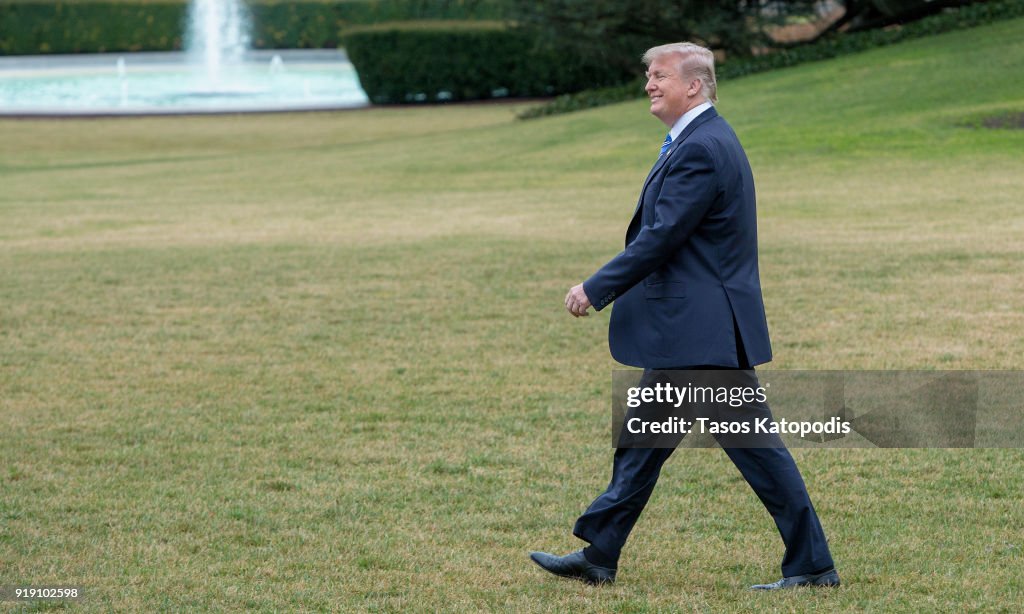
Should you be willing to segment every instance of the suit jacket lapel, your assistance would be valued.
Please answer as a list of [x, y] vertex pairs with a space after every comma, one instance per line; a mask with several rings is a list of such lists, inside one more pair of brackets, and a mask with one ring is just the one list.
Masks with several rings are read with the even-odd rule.
[[692, 120], [676, 139], [672, 141], [670, 147], [665, 154], [660, 156], [652, 168], [644, 182], [633, 217], [637, 215], [641, 207], [647, 187], [652, 179], [661, 169], [676, 150], [693, 132], [698, 127], [707, 121], [718, 116], [716, 109], [711, 107]]

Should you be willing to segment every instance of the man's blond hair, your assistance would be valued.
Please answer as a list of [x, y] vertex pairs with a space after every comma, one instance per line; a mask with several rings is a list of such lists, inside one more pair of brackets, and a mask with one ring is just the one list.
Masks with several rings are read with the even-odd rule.
[[700, 80], [702, 85], [701, 93], [708, 101], [717, 102], [717, 87], [714, 64], [714, 56], [712, 51], [702, 46], [687, 42], [681, 42], [657, 46], [647, 50], [642, 57], [645, 66], [649, 66], [656, 59], [669, 54], [676, 54], [680, 56], [679, 69], [681, 78], [696, 78]]

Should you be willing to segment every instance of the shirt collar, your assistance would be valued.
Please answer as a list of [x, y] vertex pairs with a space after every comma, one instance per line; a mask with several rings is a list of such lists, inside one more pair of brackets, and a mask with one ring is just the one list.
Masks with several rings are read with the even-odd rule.
[[670, 133], [673, 143], [678, 137], [693, 120], [707, 109], [713, 106], [710, 101], [706, 101], [683, 114], [672, 127]]

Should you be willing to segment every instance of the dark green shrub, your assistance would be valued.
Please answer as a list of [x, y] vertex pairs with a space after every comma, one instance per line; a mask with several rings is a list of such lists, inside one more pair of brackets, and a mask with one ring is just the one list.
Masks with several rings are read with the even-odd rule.
[[620, 82], [623, 77], [594, 62], [581, 58], [558, 57], [553, 52], [538, 50], [532, 34], [494, 22], [432, 22], [390, 23], [350, 30], [344, 37], [345, 48], [359, 75], [363, 88], [374, 103], [396, 103], [543, 96]]
[[16, 2], [0, 4], [0, 54], [20, 55], [25, 54], [155, 50], [168, 50], [181, 48], [185, 10], [185, 5], [178, 2], [149, 2], [143, 3], [107, 2]]

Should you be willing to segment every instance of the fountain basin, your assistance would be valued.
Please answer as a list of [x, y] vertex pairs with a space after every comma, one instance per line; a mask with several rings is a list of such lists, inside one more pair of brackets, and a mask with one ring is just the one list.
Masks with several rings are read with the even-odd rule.
[[0, 115], [31, 116], [79, 116], [267, 112], [358, 108], [369, 104], [354, 68], [342, 50], [262, 50], [245, 52], [241, 62], [223, 66], [216, 83], [210, 81], [185, 52], [30, 56], [0, 57]]

